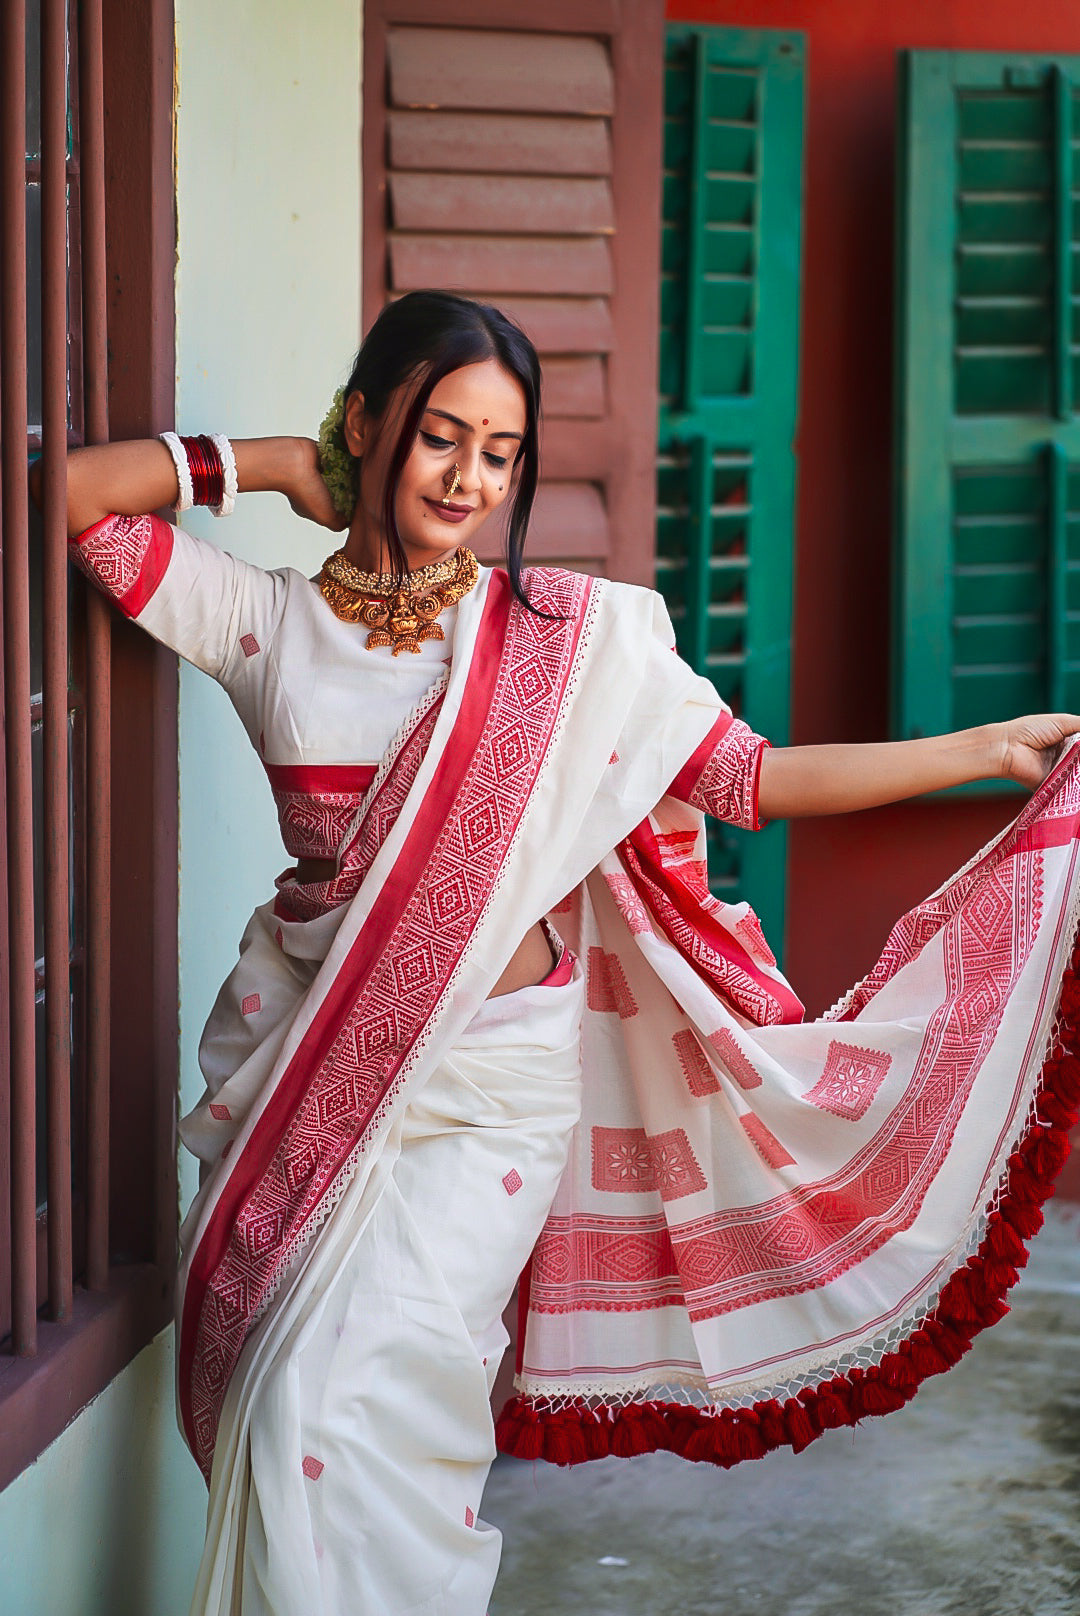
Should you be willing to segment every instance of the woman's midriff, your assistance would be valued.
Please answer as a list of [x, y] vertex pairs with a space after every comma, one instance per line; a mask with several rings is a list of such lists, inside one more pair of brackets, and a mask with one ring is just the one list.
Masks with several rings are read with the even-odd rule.
[[[543, 926], [539, 922], [529, 929], [489, 995], [493, 997], [542, 983], [558, 962]], [[300, 884], [323, 882], [333, 879], [336, 873], [336, 863], [332, 860], [307, 858], [298, 860], [295, 880]]]

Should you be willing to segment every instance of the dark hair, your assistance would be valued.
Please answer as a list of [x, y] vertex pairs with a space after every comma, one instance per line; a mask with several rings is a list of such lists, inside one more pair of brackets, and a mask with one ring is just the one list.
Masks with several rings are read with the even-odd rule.
[[419, 379], [389, 461], [383, 499], [384, 526], [390, 569], [403, 576], [409, 568], [396, 523], [395, 506], [399, 482], [434, 387], [443, 377], [465, 366], [494, 358], [522, 386], [526, 407], [526, 428], [513, 468], [517, 483], [510, 501], [506, 529], [506, 564], [514, 595], [525, 607], [530, 605], [521, 581], [523, 551], [539, 478], [539, 435], [541, 400], [541, 370], [536, 350], [523, 330], [497, 308], [444, 291], [414, 291], [387, 305], [369, 330], [358, 353], [344, 393], [362, 392], [365, 412], [380, 419], [390, 395], [401, 385]]

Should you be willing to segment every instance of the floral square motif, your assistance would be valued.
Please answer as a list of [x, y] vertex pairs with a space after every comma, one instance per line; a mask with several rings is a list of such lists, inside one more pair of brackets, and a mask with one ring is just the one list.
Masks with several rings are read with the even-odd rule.
[[242, 1014], [246, 1016], [256, 1013], [261, 1009], [261, 996], [257, 993], [253, 993], [245, 996], [242, 1001], [241, 1006]]
[[318, 1481], [325, 1467], [324, 1462], [311, 1455], [304, 1455], [302, 1462], [302, 1472], [310, 1481]]
[[748, 1137], [763, 1158], [770, 1167], [777, 1168], [795, 1164], [795, 1160], [759, 1117], [752, 1113], [746, 1113], [741, 1116], [739, 1120]]
[[706, 1181], [683, 1130], [677, 1129], [649, 1138], [643, 1129], [594, 1127], [592, 1131], [592, 1183], [597, 1190], [621, 1193], [658, 1192], [664, 1200], [676, 1199], [706, 1188]]
[[231, 1112], [228, 1106], [224, 1104], [211, 1102], [209, 1106], [210, 1115], [216, 1120], [221, 1121], [227, 1121], [231, 1120]]
[[719, 1081], [697, 1039], [691, 1030], [684, 1029], [672, 1035], [672, 1042], [691, 1093], [701, 1098], [720, 1089]]
[[823, 1074], [815, 1086], [805, 1095], [808, 1102], [845, 1120], [858, 1121], [868, 1110], [890, 1067], [892, 1058], [888, 1053], [833, 1040], [829, 1045]]
[[600, 1191], [628, 1193], [654, 1192], [657, 1187], [652, 1157], [644, 1129], [594, 1126], [592, 1130], [592, 1161], [591, 1176], [593, 1187]]
[[515, 1195], [523, 1186], [523, 1181], [520, 1175], [516, 1169], [511, 1169], [507, 1174], [503, 1176], [502, 1182], [507, 1194], [511, 1196]]
[[586, 990], [588, 1008], [594, 1011], [617, 1013], [622, 1020], [638, 1014], [638, 1006], [626, 978], [621, 962], [615, 954], [606, 952], [600, 947], [590, 946], [587, 957]]
[[245, 657], [250, 658], [259, 652], [261, 648], [259, 643], [255, 636], [250, 633], [246, 633], [240, 639], [239, 644], [245, 655]]
[[468, 1528], [472, 1528], [475, 1523], [475, 1515], [471, 1507], [466, 1506], [465, 1511], [465, 1523]]

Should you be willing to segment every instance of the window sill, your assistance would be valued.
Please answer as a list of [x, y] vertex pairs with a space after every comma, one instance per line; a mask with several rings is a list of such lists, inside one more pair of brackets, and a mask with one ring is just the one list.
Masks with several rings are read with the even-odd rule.
[[113, 1270], [108, 1291], [94, 1295], [77, 1289], [72, 1319], [62, 1324], [38, 1320], [38, 1353], [29, 1359], [0, 1355], [0, 1491], [16, 1478], [167, 1323], [171, 1317], [173, 1276], [146, 1263]]

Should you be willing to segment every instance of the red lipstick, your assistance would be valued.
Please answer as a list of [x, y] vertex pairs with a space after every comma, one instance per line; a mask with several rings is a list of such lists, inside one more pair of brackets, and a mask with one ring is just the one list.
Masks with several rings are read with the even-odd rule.
[[454, 524], [463, 522], [467, 518], [474, 513], [475, 508], [456, 504], [448, 504], [425, 497], [425, 504], [439, 517], [443, 520]]

